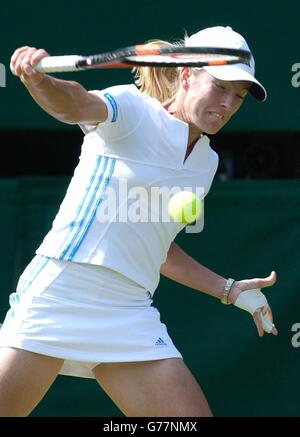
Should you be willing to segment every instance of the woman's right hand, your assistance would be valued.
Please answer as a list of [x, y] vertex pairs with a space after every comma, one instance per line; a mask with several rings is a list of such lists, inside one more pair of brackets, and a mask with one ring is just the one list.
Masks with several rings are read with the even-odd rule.
[[11, 58], [10, 64], [10, 68], [13, 74], [19, 77], [24, 84], [38, 85], [42, 80], [45, 74], [37, 72], [37, 71], [32, 67], [45, 57], [50, 55], [43, 49], [37, 49], [33, 47], [25, 46], [20, 48], [16, 49]]

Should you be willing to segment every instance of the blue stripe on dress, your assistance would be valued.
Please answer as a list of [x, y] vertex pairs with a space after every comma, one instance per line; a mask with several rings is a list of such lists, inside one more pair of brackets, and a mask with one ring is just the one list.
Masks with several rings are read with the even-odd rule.
[[34, 270], [34, 269], [38, 268], [42, 258], [40, 255], [36, 255], [27, 266], [19, 278], [17, 285], [17, 291], [22, 292], [26, 287], [27, 278], [30, 277], [30, 276]]
[[108, 161], [108, 165], [106, 171], [105, 171], [102, 179], [100, 180], [95, 192], [95, 198], [93, 204], [87, 212], [87, 216], [85, 220], [85, 224], [84, 228], [82, 227], [80, 234], [78, 233], [77, 241], [74, 246], [71, 252], [67, 258], [68, 261], [71, 261], [74, 257], [79, 248], [87, 234], [93, 221], [94, 221], [97, 210], [104, 197], [106, 189], [110, 182], [112, 175], [114, 171], [115, 165], [116, 160], [110, 158]]
[[19, 280], [17, 287], [17, 292], [20, 293], [24, 293], [30, 287], [32, 283], [35, 279], [40, 273], [49, 261], [49, 258], [44, 256], [38, 255], [36, 255], [36, 256], [27, 267], [24, 271]]
[[37, 277], [45, 267], [49, 260], [49, 258], [41, 255], [36, 255], [28, 265], [21, 276], [18, 282], [17, 286], [17, 290], [9, 295], [9, 301], [10, 309], [7, 314], [5, 321], [14, 317], [14, 312], [15, 308], [19, 305], [21, 295], [24, 295]]
[[113, 96], [109, 93], [104, 93], [104, 95], [110, 104], [113, 112], [112, 118], [111, 122], [116, 122], [118, 115], [118, 107], [116, 102]]
[[98, 186], [98, 180], [102, 178], [104, 172], [107, 165], [107, 159], [101, 156], [97, 156], [96, 163], [92, 173], [86, 190], [77, 210], [76, 215], [74, 219], [70, 224], [68, 233], [64, 241], [61, 246], [60, 253], [57, 257], [60, 259], [65, 259], [66, 254], [69, 250], [72, 245], [74, 240], [79, 232], [83, 222], [85, 220], [87, 208], [89, 207], [90, 201], [93, 197], [95, 193], [95, 185]]

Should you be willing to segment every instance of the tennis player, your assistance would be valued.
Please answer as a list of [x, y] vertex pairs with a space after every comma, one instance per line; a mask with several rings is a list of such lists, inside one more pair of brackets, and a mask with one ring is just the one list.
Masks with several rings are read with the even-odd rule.
[[[100, 220], [98, 212], [110, 191], [120, 195], [120, 182], [126, 181], [129, 189], [174, 186], [195, 188], [201, 186], [208, 193], [217, 168], [218, 157], [210, 147], [207, 134], [216, 134], [240, 108], [248, 93], [261, 102], [266, 99], [266, 91], [254, 76], [254, 60], [248, 65], [241, 64], [219, 67], [166, 69], [140, 68], [136, 70], [137, 84], [116, 86], [100, 91], [87, 92], [78, 82], [61, 80], [35, 71], [32, 66], [48, 54], [44, 50], [21, 46], [11, 57], [11, 66], [38, 105], [56, 119], [69, 124], [79, 124], [85, 133], [80, 160], [51, 229], [38, 249], [35, 256], [19, 279], [16, 292], [10, 295], [10, 307], [0, 333], [1, 356], [0, 363], [0, 415], [5, 416], [27, 416], [41, 400], [59, 373], [94, 378], [124, 414], [130, 416], [212, 416], [211, 410], [201, 389], [188, 369], [160, 319], [159, 311], [152, 305], [152, 297], [159, 283], [160, 273], [180, 283], [250, 312], [260, 336], [266, 331], [277, 335], [270, 308], [261, 288], [273, 285], [276, 279], [275, 271], [265, 278], [234, 281], [214, 273], [193, 259], [173, 241], [185, 225], [171, 221], [153, 221], [118, 220], [126, 207], [132, 205], [132, 198], [122, 196], [114, 215], [105, 220]], [[205, 46], [209, 45], [248, 49], [245, 39], [229, 27], [220, 26], [203, 30], [186, 39], [186, 45]]]

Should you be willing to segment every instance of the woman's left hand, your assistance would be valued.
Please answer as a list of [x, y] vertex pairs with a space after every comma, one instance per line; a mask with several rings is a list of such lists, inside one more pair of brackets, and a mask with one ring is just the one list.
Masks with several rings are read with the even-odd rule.
[[247, 279], [234, 282], [230, 291], [228, 301], [236, 306], [249, 312], [252, 314], [254, 322], [257, 328], [259, 336], [263, 336], [265, 331], [277, 336], [278, 332], [273, 323], [272, 311], [264, 295], [260, 289], [271, 286], [276, 282], [276, 274], [273, 270], [268, 277], [264, 278]]

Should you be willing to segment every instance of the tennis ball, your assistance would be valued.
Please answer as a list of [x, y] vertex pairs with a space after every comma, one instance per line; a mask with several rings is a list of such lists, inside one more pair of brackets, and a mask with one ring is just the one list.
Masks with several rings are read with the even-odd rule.
[[170, 216], [175, 222], [185, 223], [191, 223], [198, 219], [201, 213], [202, 208], [201, 203], [199, 199], [193, 192], [189, 191], [180, 191], [171, 197], [169, 201], [168, 207], [168, 211]]

